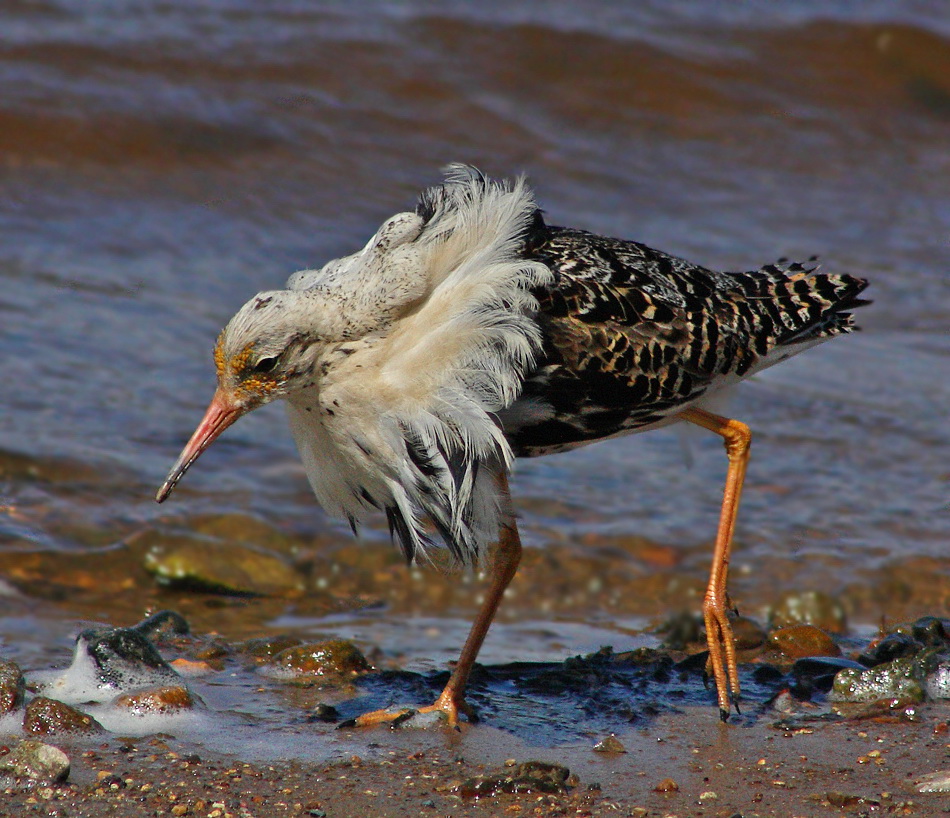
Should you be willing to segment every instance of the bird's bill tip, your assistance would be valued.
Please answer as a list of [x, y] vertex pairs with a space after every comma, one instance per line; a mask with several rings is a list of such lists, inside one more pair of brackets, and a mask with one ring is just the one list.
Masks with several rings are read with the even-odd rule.
[[226, 393], [219, 389], [214, 396], [197, 428], [188, 442], [156, 495], [156, 502], [162, 503], [170, 494], [186, 471], [222, 432], [236, 421], [244, 412], [243, 407]]

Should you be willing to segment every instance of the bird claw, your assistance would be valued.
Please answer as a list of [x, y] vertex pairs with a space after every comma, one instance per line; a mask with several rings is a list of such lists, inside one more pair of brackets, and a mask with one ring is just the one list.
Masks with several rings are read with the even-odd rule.
[[342, 721], [337, 725], [337, 729], [346, 729], [387, 725], [394, 730], [420, 712], [412, 707], [393, 710], [378, 710], [363, 714], [357, 717]]
[[459, 713], [465, 714], [471, 724], [480, 720], [472, 707], [463, 701], [456, 701], [444, 692], [434, 704], [418, 708], [409, 707], [391, 710], [384, 709], [370, 712], [339, 723], [336, 729], [346, 729], [387, 725], [392, 729], [396, 729], [416, 716], [432, 713], [440, 714], [449, 727], [459, 730]]

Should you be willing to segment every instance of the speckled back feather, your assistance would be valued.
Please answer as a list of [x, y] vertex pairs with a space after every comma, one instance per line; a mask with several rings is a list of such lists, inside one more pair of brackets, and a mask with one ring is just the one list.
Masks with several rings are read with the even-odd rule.
[[549, 227], [538, 216], [524, 254], [549, 266], [556, 276], [554, 285], [537, 293], [541, 309], [537, 319], [544, 335], [544, 352], [535, 371], [528, 376], [519, 401], [501, 416], [517, 455], [532, 456], [561, 451], [611, 436], [644, 430], [670, 421], [674, 415], [707, 396], [816, 343], [853, 329], [850, 309], [865, 303], [856, 298], [867, 282], [853, 276], [820, 274], [812, 267], [784, 262], [746, 273], [715, 272], [635, 242], [602, 237], [584, 231]]

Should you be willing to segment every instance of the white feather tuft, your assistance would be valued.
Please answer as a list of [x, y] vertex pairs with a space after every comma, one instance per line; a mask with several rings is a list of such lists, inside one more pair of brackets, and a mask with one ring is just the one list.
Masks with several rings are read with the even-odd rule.
[[524, 237], [536, 213], [534, 198], [522, 178], [511, 185], [488, 180], [467, 165], [448, 166], [443, 184], [424, 192], [416, 213], [399, 214], [386, 222], [361, 252], [329, 264], [321, 271], [296, 274], [288, 284], [299, 297], [337, 305], [348, 342], [328, 348], [321, 382], [289, 395], [291, 426], [313, 489], [324, 506], [356, 523], [374, 506], [386, 511], [393, 533], [410, 559], [425, 552], [432, 540], [424, 522], [428, 519], [459, 561], [474, 562], [498, 534], [501, 514], [494, 475], [510, 466], [512, 452], [493, 416], [514, 401], [541, 345], [540, 331], [533, 318], [538, 306], [530, 290], [549, 282], [554, 274], [545, 266], [521, 256]]

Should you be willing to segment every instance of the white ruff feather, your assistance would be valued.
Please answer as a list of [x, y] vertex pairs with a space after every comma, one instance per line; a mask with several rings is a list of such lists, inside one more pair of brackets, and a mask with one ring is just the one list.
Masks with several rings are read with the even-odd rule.
[[385, 509], [392, 531], [410, 560], [430, 544], [426, 523], [432, 523], [457, 559], [471, 563], [498, 534], [500, 523], [495, 474], [509, 465], [513, 454], [492, 415], [513, 403], [541, 342], [533, 316], [538, 307], [530, 288], [549, 282], [553, 275], [546, 266], [519, 258], [520, 244], [536, 208], [523, 179], [511, 186], [487, 180], [467, 166], [449, 166], [444, 184], [423, 193], [418, 212], [394, 215], [360, 253], [328, 263], [322, 270], [297, 273], [288, 283], [292, 293], [317, 308], [347, 341], [329, 345], [317, 362], [315, 384], [287, 395], [291, 427], [315, 494], [328, 511], [347, 517], [354, 527], [372, 507]]

